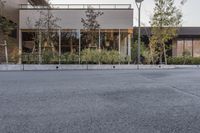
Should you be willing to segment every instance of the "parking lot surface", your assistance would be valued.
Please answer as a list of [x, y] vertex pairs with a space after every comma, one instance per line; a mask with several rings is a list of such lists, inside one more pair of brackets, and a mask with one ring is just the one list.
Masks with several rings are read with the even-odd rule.
[[200, 69], [172, 69], [170, 70], [130, 70], [76, 71], [35, 71], [13, 72], [0, 72], [0, 133], [200, 133]]

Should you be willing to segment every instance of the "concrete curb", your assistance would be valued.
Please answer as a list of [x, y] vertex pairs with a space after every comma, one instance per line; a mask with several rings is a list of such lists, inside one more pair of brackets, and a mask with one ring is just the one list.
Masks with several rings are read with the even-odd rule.
[[152, 69], [185, 69], [189, 68], [194, 69], [200, 69], [200, 65], [13, 65], [7, 64], [9, 65], [4, 64], [6, 65], [0, 65], [0, 71], [26, 71], [45, 70], [49, 71], [60, 70], [134, 70], [141, 69], [139, 70]]

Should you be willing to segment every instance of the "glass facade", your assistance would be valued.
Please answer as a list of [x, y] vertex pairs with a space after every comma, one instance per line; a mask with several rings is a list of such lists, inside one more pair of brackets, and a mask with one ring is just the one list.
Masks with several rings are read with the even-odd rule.
[[101, 42], [100, 40], [101, 44], [101, 49], [110, 50], [119, 50], [119, 30], [101, 30]]
[[22, 52], [25, 53], [31, 53], [38, 52], [38, 44], [36, 38], [36, 32], [22, 32], [22, 42], [23, 40], [22, 45], [23, 43], [22, 48]]
[[[26, 30], [22, 32], [22, 63], [34, 64], [37, 63], [58, 63], [59, 49], [59, 34], [57, 31], [53, 31], [49, 32], [43, 31], [37, 32], [39, 31], [32, 31]], [[49, 56], [53, 56], [52, 57], [50, 60]]]
[[120, 49], [120, 53], [124, 56], [128, 55], [128, 42], [129, 40], [127, 39], [130, 39], [128, 35], [128, 31], [124, 30], [121, 32], [121, 40], [120, 38], [121, 42]]
[[200, 55], [200, 39], [196, 38], [185, 38], [183, 39], [179, 38], [178, 40], [174, 41], [173, 48], [173, 56], [182, 56], [186, 55], [188, 56], [199, 57]]
[[81, 51], [85, 49], [97, 49], [108, 50], [108, 51], [112, 50], [119, 51], [120, 54], [125, 57], [131, 54], [128, 52], [130, 51], [132, 31], [130, 33], [128, 30], [118, 29], [101, 29], [90, 32], [84, 30], [70, 29], [63, 29], [61, 30], [56, 30], [48, 32], [46, 31], [47, 30], [38, 32], [37, 30], [22, 30], [22, 63], [33, 64], [47, 64], [62, 63], [62, 56], [69, 55], [77, 55], [80, 57], [75, 57], [76, 59], [75, 63], [80, 63], [80, 59]]
[[88, 48], [93, 49], [98, 49], [99, 47], [99, 38], [100, 40], [99, 36], [100, 38], [99, 34], [99, 30], [98, 29], [96, 30], [89, 31], [85, 30], [81, 30], [81, 50]]
[[37, 37], [38, 36], [37, 32], [31, 31], [23, 31], [22, 34], [22, 63], [32, 64], [36, 64], [39, 63], [39, 43]]
[[62, 30], [61, 33], [61, 54], [70, 53], [74, 53], [79, 52], [79, 30]]
[[[129, 35], [128, 29], [133, 29], [133, 10], [130, 5], [117, 5], [119, 4], [109, 5], [106, 9], [104, 6], [106, 5], [97, 4], [91, 6], [94, 7], [94, 12], [102, 12], [104, 15], [98, 15], [98, 20], [96, 16], [94, 19], [99, 26], [94, 26], [97, 28], [89, 28], [90, 26], [84, 26], [82, 20], [84, 18], [86, 19], [88, 16], [86, 12], [88, 4], [80, 8], [75, 10], [70, 8], [75, 5], [69, 5], [65, 9], [66, 5], [61, 6], [58, 11], [56, 5], [52, 7], [50, 11], [48, 11], [49, 8], [45, 9], [45, 11], [43, 7], [21, 7], [19, 15], [20, 22], [19, 23], [19, 53], [23, 55], [36, 55], [37, 63], [46, 64], [48, 60], [51, 63], [64, 63], [68, 62], [75, 63], [83, 61], [84, 54], [88, 54], [84, 49], [90, 49], [88, 53], [98, 50], [99, 52], [102, 51], [107, 53], [104, 55], [112, 53], [117, 54], [109, 57], [113, 58], [117, 56], [120, 56], [119, 53], [125, 57], [130, 54], [131, 39]], [[27, 37], [30, 32], [34, 34], [32, 38], [31, 37]], [[45, 16], [52, 16], [49, 19]], [[53, 56], [50, 57], [46, 56], [48, 54]], [[24, 60], [19, 59], [19, 63]], [[105, 59], [113, 60], [115, 59], [108, 59], [106, 56]], [[30, 14], [33, 14], [33, 17], [30, 17]], [[68, 61], [72, 59], [76, 61]], [[100, 58], [101, 54], [98, 55]], [[97, 59], [96, 55], [94, 58]], [[109, 62], [114, 62], [112, 61], [106, 61]], [[41, 10], [43, 14], [45, 15], [41, 14]]]

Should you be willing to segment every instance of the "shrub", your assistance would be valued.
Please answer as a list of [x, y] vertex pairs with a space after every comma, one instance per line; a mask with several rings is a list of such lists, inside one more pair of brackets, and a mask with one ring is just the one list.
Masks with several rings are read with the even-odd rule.
[[8, 59], [9, 63], [14, 63], [14, 64], [18, 63], [19, 59], [20, 55], [19, 57], [19, 53], [18, 50], [19, 52], [18, 48], [14, 47], [11, 47], [9, 52], [8, 53]]
[[114, 50], [108, 52], [110, 57], [111, 57], [111, 64], [114, 64], [121, 63], [121, 61], [125, 58], [122, 57], [118, 51]]
[[198, 57], [194, 58], [193, 59], [191, 62], [192, 64], [199, 65], [200, 63], [200, 58], [196, 58]]
[[86, 49], [82, 51], [81, 54], [81, 61], [84, 65], [85, 63], [90, 64], [96, 64], [100, 63], [105, 64], [115, 64], [121, 62], [121, 58], [122, 58], [118, 51], [113, 50], [111, 51], [103, 50], [99, 51], [99, 50]]
[[182, 65], [186, 64], [187, 65], [199, 65], [200, 63], [200, 57], [193, 57], [189, 56], [187, 57], [169, 57], [168, 60], [168, 64]]
[[102, 64], [107, 64], [111, 63], [111, 58], [110, 60], [109, 54], [106, 50], [102, 50], [101, 52], [100, 61]]
[[42, 55], [42, 63], [45, 64], [58, 64], [59, 62], [59, 55], [57, 53], [53, 53], [52, 51], [47, 50], [43, 52]]
[[85, 49], [81, 52], [81, 61], [84, 65], [85, 63], [88, 64], [98, 64], [100, 60], [100, 55], [101, 57], [99, 50]]
[[39, 58], [38, 54], [26, 53], [25, 52], [22, 56], [22, 63], [25, 64], [38, 64], [39, 62]]
[[[105, 64], [114, 64], [123, 63], [127, 63], [131, 62], [131, 57], [129, 56], [122, 56], [118, 51], [114, 50], [109, 51], [107, 50], [103, 50], [99, 51], [98, 49], [86, 49], [82, 51], [81, 54], [80, 60], [82, 64], [100, 64], [98, 63]], [[59, 63], [59, 55], [56, 53], [51, 52], [53, 51], [44, 51], [42, 55], [42, 63], [45, 64], [55, 64]], [[70, 53], [68, 52], [61, 55], [60, 59], [62, 64], [78, 64], [79, 62], [79, 54], [77, 53]], [[23, 63], [30, 64], [36, 64], [39, 62], [39, 58], [38, 53], [34, 54], [24, 54], [23, 57]]]
[[100, 52], [100, 62], [103, 64], [116, 64], [121, 62], [125, 60], [125, 57], [122, 57], [119, 53], [118, 51], [114, 50], [111, 51], [103, 50]]
[[[137, 58], [138, 54], [137, 56], [138, 50], [138, 41], [135, 41], [131, 49], [131, 57], [136, 64], [137, 60]], [[143, 52], [149, 47], [147, 46], [146, 46], [144, 42], [141, 42], [140, 49], [141, 56], [143, 56]]]
[[75, 53], [66, 53], [62, 55], [61, 58], [61, 63], [64, 64], [75, 64], [79, 63], [79, 55]]

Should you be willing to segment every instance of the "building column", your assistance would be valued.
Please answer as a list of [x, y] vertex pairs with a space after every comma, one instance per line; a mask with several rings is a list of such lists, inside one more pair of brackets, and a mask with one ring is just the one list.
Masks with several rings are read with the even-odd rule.
[[19, 59], [18, 63], [21, 64], [22, 64], [22, 33], [20, 28], [19, 31]]
[[127, 51], [128, 47], [128, 37], [125, 37], [124, 40], [123, 53], [126, 57], [128, 54], [128, 49]]
[[61, 63], [61, 29], [59, 29], [59, 66]]
[[128, 56], [131, 57], [131, 34], [129, 32], [128, 37]]

